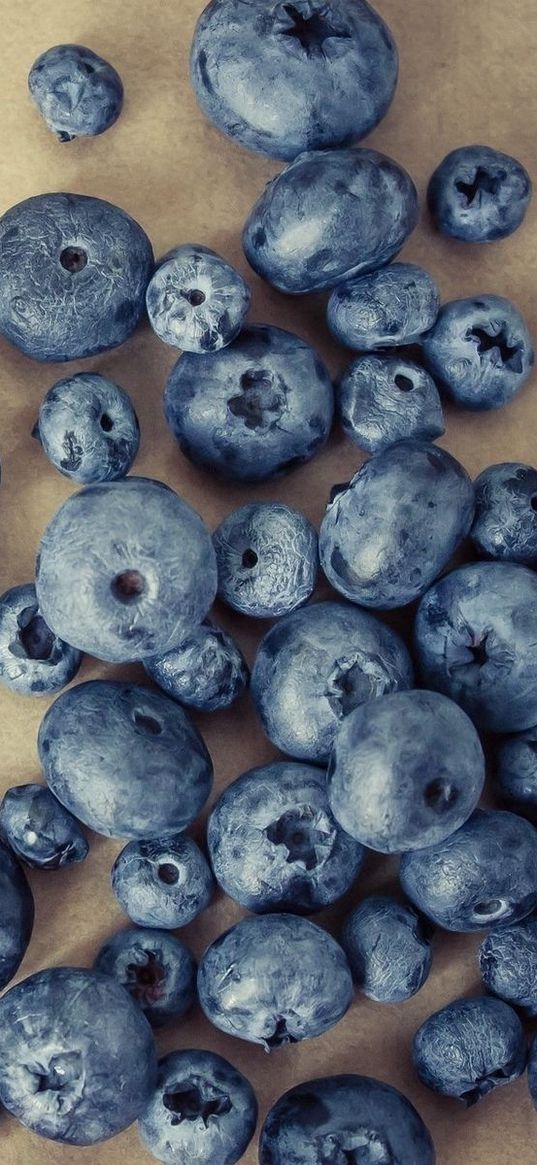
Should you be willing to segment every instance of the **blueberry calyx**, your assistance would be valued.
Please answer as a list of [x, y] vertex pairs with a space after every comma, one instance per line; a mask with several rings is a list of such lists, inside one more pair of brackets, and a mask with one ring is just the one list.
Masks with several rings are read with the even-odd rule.
[[17, 657], [45, 662], [50, 661], [54, 649], [55, 637], [43, 618], [38, 612], [38, 606], [30, 606], [21, 611], [17, 618], [19, 630], [17, 637], [9, 646], [10, 653]]
[[501, 171], [496, 175], [492, 175], [484, 168], [479, 166], [476, 171], [474, 178], [470, 181], [466, 181], [462, 179], [455, 182], [455, 187], [458, 192], [462, 194], [465, 200], [466, 206], [472, 206], [479, 195], [484, 194], [496, 195], [501, 184], [506, 178], [505, 171]]
[[165, 970], [155, 951], [148, 950], [143, 952], [144, 961], [139, 963], [131, 963], [126, 966], [127, 980], [125, 985], [132, 997], [143, 1005], [153, 1005], [165, 996], [165, 987], [166, 975]]
[[490, 353], [494, 363], [500, 363], [514, 372], [522, 372], [522, 358], [519, 345], [510, 343], [507, 329], [505, 323], [495, 335], [483, 328], [475, 327], [469, 331], [467, 338], [476, 342], [478, 354], [482, 357]]
[[173, 1114], [171, 1124], [175, 1126], [185, 1120], [190, 1121], [201, 1120], [207, 1128], [210, 1118], [227, 1114], [231, 1111], [232, 1105], [228, 1095], [200, 1078], [192, 1077], [190, 1081], [185, 1081], [165, 1090], [163, 1097], [163, 1103], [166, 1109]]
[[82, 247], [68, 246], [61, 251], [59, 259], [62, 268], [70, 274], [76, 274], [82, 271], [86, 267], [88, 260], [87, 254]]
[[513, 1076], [514, 1066], [512, 1063], [504, 1067], [497, 1069], [478, 1079], [475, 1083], [474, 1087], [462, 1093], [460, 1098], [464, 1101], [466, 1107], [472, 1107], [497, 1087], [498, 1082], [511, 1080]]
[[325, 862], [333, 847], [334, 834], [325, 815], [316, 811], [308, 804], [287, 811], [263, 831], [268, 840], [277, 846], [283, 846], [287, 851], [286, 864], [303, 863], [307, 871], [313, 870]]
[[394, 1165], [394, 1159], [391, 1151], [384, 1138], [380, 1136], [378, 1132], [365, 1128], [360, 1128], [347, 1132], [327, 1135], [321, 1139], [319, 1160], [328, 1165]]
[[303, 50], [307, 56], [324, 55], [325, 51], [325, 42], [330, 39], [345, 40], [351, 40], [351, 33], [342, 26], [336, 26], [327, 4], [316, 4], [308, 0], [295, 0], [295, 3], [283, 3], [281, 11], [281, 19], [286, 25], [280, 29], [282, 35], [291, 39]]
[[276, 1019], [273, 1033], [269, 1036], [264, 1038], [263, 1042], [266, 1051], [270, 1051], [282, 1047], [299, 1042], [297, 1038], [287, 1031], [287, 1020], [281, 1016]]

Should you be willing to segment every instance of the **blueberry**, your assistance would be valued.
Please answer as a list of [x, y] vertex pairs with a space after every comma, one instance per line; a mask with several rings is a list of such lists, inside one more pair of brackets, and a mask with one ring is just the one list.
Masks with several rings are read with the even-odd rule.
[[422, 988], [429, 974], [432, 962], [431, 939], [430, 930], [418, 913], [411, 906], [403, 905], [390, 897], [374, 896], [363, 900], [345, 919], [341, 941], [349, 962], [355, 984], [367, 997], [377, 1002], [396, 1003], [411, 998]]
[[533, 726], [525, 731], [505, 738], [495, 752], [495, 792], [508, 807], [537, 824], [537, 727]]
[[512, 1082], [525, 1071], [527, 1056], [526, 1042], [521, 1022], [512, 1008], [502, 1001], [486, 997], [458, 999], [429, 1017], [416, 1033], [413, 1044], [413, 1059], [416, 1070], [422, 1082], [435, 1092], [462, 1100], [469, 1108], [496, 1088]]
[[332, 937], [310, 921], [290, 914], [268, 914], [244, 919], [215, 940], [202, 957], [198, 974], [198, 994], [203, 1011], [212, 1023], [227, 1034], [261, 1045], [268, 1051], [319, 1035], [334, 1026], [348, 1010], [352, 1000], [352, 979], [344, 953]]
[[4, 796], [0, 809], [0, 830], [15, 853], [29, 866], [41, 869], [55, 869], [83, 861], [89, 852], [87, 840], [78, 822], [60, 803], [45, 786], [37, 784], [27, 784], [10, 788]]
[[365, 0], [340, 0], [327, 6], [324, 0], [279, 0], [269, 6], [261, 0], [212, 0], [200, 17], [194, 36], [191, 58], [191, 81], [201, 108], [214, 126], [246, 147], [273, 157], [291, 160], [303, 150], [343, 145], [370, 132], [383, 118], [393, 98], [398, 75], [398, 57], [395, 43], [385, 23]]
[[531, 199], [532, 189], [531, 179], [523, 165], [514, 158], [499, 151], [483, 145], [470, 145], [453, 150], [444, 159], [432, 175], [428, 190], [429, 207], [437, 228], [444, 234], [467, 242], [480, 243], [504, 238], [516, 231], [523, 221]]
[[148, 1103], [155, 1085], [157, 1062], [151, 1030], [143, 1014], [119, 984], [94, 970], [58, 967], [38, 972], [21, 982], [0, 999], [0, 1101], [28, 1129], [50, 1139], [78, 1146], [92, 1145], [112, 1137], [136, 1120]]
[[285, 1093], [269, 1111], [260, 1136], [259, 1163], [264, 1165], [309, 1165], [320, 1161], [339, 1165], [431, 1165], [435, 1165], [436, 1157], [431, 1137], [420, 1116], [404, 1095], [391, 1086], [371, 1078], [348, 1074], [307, 1081]]
[[248, 286], [240, 274], [220, 256], [208, 248], [198, 244], [186, 244], [172, 249], [160, 260], [147, 288], [146, 301], [150, 324], [157, 335], [166, 343], [183, 350], [195, 353], [213, 352], [227, 346], [238, 334], [248, 313], [251, 297]]
[[218, 571], [218, 595], [234, 611], [257, 618], [273, 618], [289, 613], [307, 602], [315, 586], [318, 570], [318, 539], [316, 530], [301, 513], [284, 504], [275, 502], [259, 502], [246, 505], [230, 513], [222, 522], [213, 535]]
[[345, 717], [337, 733], [328, 772], [328, 799], [334, 816], [345, 831], [369, 848], [385, 853], [404, 852], [439, 843], [463, 825], [477, 805], [484, 785], [485, 761], [478, 735], [471, 721], [457, 705], [437, 693], [417, 690], [396, 693], [363, 703]]
[[97, 373], [79, 373], [54, 383], [40, 406], [39, 418], [32, 435], [40, 441], [49, 460], [64, 475], [81, 484], [88, 484], [122, 478], [129, 470], [137, 454], [140, 438], [139, 423], [130, 398], [124, 390]]
[[207, 620], [196, 628], [176, 647], [164, 654], [144, 660], [145, 671], [164, 692], [185, 705], [212, 711], [228, 707], [242, 694], [249, 682], [249, 670], [240, 650], [232, 636]]
[[534, 1107], [537, 1108], [537, 1037], [534, 1037], [531, 1042], [528, 1061], [528, 1083], [531, 1097]]
[[13, 691], [22, 695], [48, 695], [61, 689], [73, 679], [80, 667], [81, 653], [53, 633], [43, 618], [33, 584], [24, 584], [10, 589], [0, 596], [0, 682]]
[[97, 354], [122, 344], [134, 331], [142, 319], [145, 308], [145, 293], [154, 262], [151, 244], [142, 228], [123, 210], [103, 200], [78, 194], [50, 193], [36, 196], [15, 205], [0, 218], [0, 333], [27, 355], [39, 361], [67, 361]]
[[537, 1016], [537, 916], [533, 915], [518, 922], [511, 926], [504, 926], [492, 930], [483, 941], [479, 950], [479, 962], [481, 975], [487, 990], [514, 1006], [520, 1008], [530, 1016]]
[[500, 296], [487, 294], [476, 298], [454, 300], [444, 305], [433, 328], [423, 339], [423, 352], [426, 364], [435, 378], [441, 383], [446, 394], [456, 403], [465, 408], [477, 410], [497, 409], [509, 402], [524, 385], [531, 373], [535, 360], [533, 342], [526, 323], [520, 311], [512, 302]]
[[474, 511], [474, 493], [472, 484], [464, 468], [446, 451], [426, 442], [407, 440], [390, 447], [366, 462], [347, 486], [339, 491], [329, 505], [320, 530], [319, 547], [321, 564], [330, 583], [347, 598], [364, 606], [388, 609], [406, 605], [422, 594], [446, 565], [460, 542], [469, 531]]
[[368, 700], [413, 685], [413, 667], [408, 651], [396, 632], [384, 625], [373, 615], [349, 604], [321, 601], [285, 617], [267, 632], [258, 649], [252, 673], [251, 690], [264, 730], [271, 741], [282, 751], [300, 759], [327, 764], [339, 723], [356, 707]]
[[214, 881], [207, 862], [201, 851], [191, 837], [181, 835], [156, 838], [146, 841], [131, 841], [119, 854], [112, 870], [112, 889], [124, 911], [136, 923], [145, 927], [171, 929], [182, 927], [193, 921], [210, 903], [214, 892]]
[[488, 562], [466, 565], [454, 570], [436, 583], [423, 598], [418, 609], [415, 626], [415, 650], [425, 685], [444, 693], [459, 703], [481, 728], [494, 732], [516, 732], [537, 723], [537, 576], [527, 568], [517, 564]]
[[429, 848], [404, 854], [401, 860], [400, 876], [403, 889], [414, 905], [432, 921], [447, 930], [465, 933], [513, 922], [528, 915], [537, 905], [537, 831], [525, 820], [510, 812], [477, 810], [462, 828], [443, 841]]
[[187, 353], [180, 357], [171, 372], [166, 386], [164, 403], [166, 419], [184, 454], [194, 461], [225, 477], [239, 481], [259, 481], [284, 472], [309, 460], [327, 440], [333, 420], [333, 388], [327, 371], [317, 355], [306, 342], [286, 331], [266, 324], [247, 327], [232, 344], [218, 353], [198, 356]]
[[395, 356], [363, 355], [351, 363], [341, 377], [337, 397], [338, 409], [343, 429], [353, 442], [370, 453], [377, 453], [406, 438], [415, 438], [432, 441], [446, 431], [439, 393], [434, 381], [425, 370], [409, 360]]
[[30, 941], [34, 920], [34, 902], [32, 892], [22, 868], [11, 850], [4, 842], [0, 840], [0, 900], [1, 904], [0, 929], [0, 990], [4, 988], [12, 979], [21, 963]]
[[57, 136], [60, 142], [68, 142], [82, 136], [95, 136], [101, 134], [113, 125], [119, 116], [123, 105], [123, 86], [119, 74], [108, 62], [88, 48], [78, 44], [60, 44], [47, 50], [36, 59], [29, 73], [28, 82], [30, 94], [50, 130]]
[[212, 782], [212, 764], [202, 738], [184, 710], [177, 704], [159, 692], [119, 681], [94, 680], [71, 688], [56, 700], [46, 714], [39, 729], [38, 747], [45, 778], [51, 790], [64, 806], [90, 828], [103, 835], [135, 839], [170, 835], [186, 828], [199, 813], [210, 791]]
[[440, 293], [431, 275], [421, 267], [407, 263], [393, 263], [371, 273], [353, 278], [339, 284], [333, 291], [327, 304], [327, 321], [330, 330], [337, 340], [348, 347], [362, 351], [374, 351], [418, 343], [423, 334], [435, 324], [440, 305]]
[[354, 276], [383, 266], [397, 254], [416, 225], [418, 217], [418, 200], [415, 186], [407, 172], [390, 158], [371, 149], [344, 149], [302, 154], [270, 182], [252, 210], [244, 228], [243, 243], [246, 257], [255, 271], [276, 288], [287, 293], [300, 294], [332, 287]]
[[196, 997], [196, 983], [197, 963], [188, 947], [179, 939], [164, 931], [152, 929], [130, 928], [119, 931], [105, 942], [99, 951], [94, 964], [96, 969], [106, 975], [112, 976], [130, 995], [140, 1007], [151, 1024], [155, 1026], [180, 1017], [189, 1009]]
[[156, 1159], [168, 1165], [185, 1165], [187, 1161], [197, 1165], [235, 1165], [243, 1155], [254, 1133], [257, 1120], [257, 1100], [249, 1081], [225, 1059], [215, 1053], [197, 1049], [172, 1052], [159, 1061], [157, 1085], [148, 1105], [140, 1119], [138, 1127], [142, 1143]]
[[114, 662], [143, 659], [170, 650], [204, 618], [215, 596], [217, 580], [216, 561], [209, 533], [197, 513], [165, 484], [155, 480], [134, 477], [89, 486], [68, 498], [52, 519], [43, 535], [38, 556], [36, 586], [42, 615], [55, 632], [89, 654]]
[[475, 480], [476, 502], [476, 512], [471, 537], [478, 554], [483, 557], [517, 562], [530, 566], [537, 566], [537, 469], [516, 461], [489, 466]]
[[286, 911], [298, 914], [308, 914], [333, 903], [348, 890], [361, 870], [365, 856], [363, 848], [339, 828], [329, 808], [325, 773], [320, 768], [291, 762], [277, 762], [247, 771], [225, 789], [213, 808], [208, 823], [208, 847], [213, 870], [220, 885], [230, 897], [254, 912]]

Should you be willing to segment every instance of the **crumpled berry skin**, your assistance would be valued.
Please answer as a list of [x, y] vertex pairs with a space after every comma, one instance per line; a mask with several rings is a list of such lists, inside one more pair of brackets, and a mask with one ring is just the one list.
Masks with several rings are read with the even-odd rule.
[[425, 983], [432, 967], [431, 928], [413, 907], [386, 896], [371, 896], [361, 901], [346, 917], [341, 936], [341, 942], [349, 961], [355, 985], [365, 996], [377, 1002], [396, 1003], [413, 997]]
[[480, 557], [511, 561], [534, 567], [537, 563], [537, 468], [517, 462], [508, 462], [489, 466], [477, 477], [474, 483], [476, 494], [476, 512], [470, 536]]
[[116, 122], [122, 110], [124, 93], [121, 78], [113, 66], [89, 48], [76, 44], [60, 44], [47, 50], [38, 57], [32, 66], [28, 78], [29, 92], [49, 128], [63, 144], [79, 137], [96, 136], [104, 132]]
[[249, 669], [237, 644], [229, 633], [206, 620], [182, 640], [180, 644], [164, 654], [144, 660], [145, 671], [165, 693], [184, 705], [210, 711], [230, 707], [242, 694], [249, 684]]
[[31, 939], [34, 920], [34, 902], [33, 895], [25, 874], [14, 853], [4, 842], [0, 840], [0, 900], [2, 904], [2, 912], [0, 920], [0, 991], [8, 984], [18, 970]]
[[166, 343], [182, 350], [201, 354], [216, 351], [228, 345], [239, 333], [250, 307], [251, 293], [244, 279], [233, 267], [214, 251], [200, 244], [185, 244], [171, 250], [160, 259], [147, 288], [146, 301], [149, 321], [156, 334]]
[[46, 455], [58, 471], [81, 485], [122, 478], [127, 474], [138, 452], [140, 432], [137, 416], [128, 394], [119, 386], [97, 373], [79, 373], [56, 382], [49, 390], [40, 406], [38, 421], [32, 434], [41, 444]]
[[314, 589], [318, 572], [318, 537], [315, 529], [302, 513], [280, 502], [254, 502], [232, 511], [221, 523], [213, 535], [218, 571], [218, 595], [228, 606], [242, 614], [257, 618], [272, 618], [284, 615], [306, 603]]
[[162, 930], [137, 928], [125, 928], [111, 936], [99, 950], [94, 963], [95, 969], [113, 978], [122, 986], [141, 1009], [151, 1025], [155, 1027], [182, 1016], [194, 1002], [196, 995], [196, 983], [197, 965], [194, 956], [182, 940]]
[[13, 692], [26, 696], [38, 696], [51, 694], [66, 686], [75, 676], [81, 664], [81, 652], [53, 633], [43, 617], [39, 605], [34, 584], [29, 583], [11, 588], [0, 597], [0, 682]]
[[341, 283], [332, 292], [327, 305], [327, 321], [329, 329], [338, 341], [348, 347], [360, 351], [378, 351], [418, 343], [422, 335], [434, 325], [440, 306], [440, 292], [432, 276], [422, 268], [414, 264], [397, 262]]
[[47, 787], [37, 784], [28, 784], [13, 787], [5, 793], [0, 809], [0, 831], [18, 857], [30, 867], [53, 870], [83, 861], [89, 852], [89, 846], [80, 824], [53, 795]]
[[445, 157], [431, 177], [428, 189], [428, 203], [435, 225], [445, 235], [471, 243], [491, 242], [511, 235], [521, 225], [532, 197], [532, 185], [530, 177], [524, 166], [513, 157], [484, 145], [469, 145], [454, 150]]
[[537, 1015], [537, 917], [532, 915], [512, 925], [494, 928], [484, 939], [479, 950], [479, 963], [482, 980], [487, 990], [513, 1006], [521, 1009], [529, 1016], [533, 1017]]
[[207, 861], [197, 844], [189, 836], [182, 834], [167, 836], [154, 836], [147, 840], [133, 840], [120, 852], [114, 864], [111, 875], [112, 889], [122, 908], [132, 921], [146, 928], [176, 929], [190, 924], [209, 904], [215, 891], [215, 883]]
[[371, 454], [380, 452], [401, 440], [414, 438], [421, 440], [433, 441], [445, 432], [444, 417], [439, 393], [433, 378], [420, 366], [404, 358], [386, 355], [363, 355], [351, 363], [343, 373], [338, 385], [336, 397], [338, 411], [344, 431], [353, 442]]
[[415, 1034], [412, 1052], [414, 1064], [421, 1081], [435, 1092], [462, 1100], [470, 1108], [497, 1087], [510, 1083], [522, 1075], [526, 1067], [527, 1049], [523, 1027], [515, 1011], [503, 1001], [487, 997], [457, 999], [429, 1017]]
[[500, 742], [496, 752], [493, 772], [495, 793], [507, 808], [529, 819], [533, 824], [537, 824], [537, 725], [533, 725], [527, 730], [507, 736]]

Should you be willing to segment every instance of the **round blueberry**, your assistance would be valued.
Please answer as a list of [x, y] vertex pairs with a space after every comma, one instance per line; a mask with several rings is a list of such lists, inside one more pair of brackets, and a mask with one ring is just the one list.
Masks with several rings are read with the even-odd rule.
[[534, 567], [537, 563], [537, 469], [525, 464], [508, 462], [490, 466], [479, 475], [474, 483], [476, 494], [476, 513], [470, 536], [477, 551], [483, 557], [517, 562]]
[[146, 301], [150, 324], [157, 335], [166, 343], [193, 353], [213, 352], [227, 346], [238, 334], [249, 311], [251, 296], [248, 286], [242, 277], [230, 264], [209, 248], [196, 244], [185, 244], [170, 251], [160, 260], [147, 288]]
[[209, 905], [214, 893], [214, 881], [207, 862], [200, 849], [190, 837], [181, 834], [142, 841], [132, 841], [120, 852], [112, 870], [112, 889], [124, 911], [137, 925], [154, 928], [174, 929], [188, 925]]
[[470, 145], [453, 150], [447, 155], [432, 175], [428, 190], [428, 204], [436, 226], [443, 234], [468, 242], [478, 243], [494, 241], [509, 236], [521, 225], [531, 200], [532, 186], [530, 177], [523, 165], [514, 158], [495, 149], [481, 145]]
[[505, 738], [496, 750], [494, 778], [496, 794], [506, 806], [537, 824], [537, 727], [533, 726], [526, 730]]
[[80, 667], [81, 653], [52, 632], [41, 612], [34, 584], [24, 584], [10, 589], [0, 596], [0, 682], [13, 691], [22, 695], [47, 695], [58, 691], [72, 680]]
[[530, 1016], [537, 1016], [537, 917], [533, 915], [518, 922], [511, 926], [504, 926], [492, 930], [483, 941], [479, 950], [479, 961], [481, 976], [487, 990], [514, 1006], [520, 1008]]
[[76, 44], [60, 44], [47, 50], [36, 59], [29, 73], [28, 82], [30, 94], [50, 130], [63, 142], [68, 142], [82, 136], [95, 136], [101, 134], [113, 125], [119, 116], [123, 105], [123, 84], [115, 68], [89, 48]]
[[0, 991], [8, 984], [18, 970], [31, 939], [34, 920], [34, 902], [32, 892], [23, 870], [10, 848], [0, 840], [0, 901], [2, 905], [0, 921]]
[[55, 869], [83, 861], [89, 852], [88, 842], [77, 820], [60, 803], [45, 786], [37, 784], [27, 784], [10, 788], [4, 796], [0, 809], [0, 830], [15, 853], [29, 866], [41, 869]]
[[179, 939], [164, 931], [154, 929], [130, 928], [118, 932], [105, 942], [98, 953], [94, 965], [97, 970], [114, 978], [140, 1007], [151, 1024], [156, 1026], [178, 1018], [186, 1012], [195, 1000], [197, 964], [188, 947]]
[[476, 1103], [497, 1087], [513, 1082], [525, 1071], [527, 1056], [526, 1042], [521, 1022], [512, 1008], [502, 1001], [486, 997], [458, 999], [429, 1017], [415, 1035], [413, 1045], [414, 1064], [421, 1081], [435, 1092], [462, 1100], [468, 1107]]
[[271, 618], [286, 614], [307, 602], [315, 586], [318, 570], [318, 537], [314, 527], [301, 513], [284, 504], [273, 502], [259, 502], [246, 505], [234, 511], [225, 518], [212, 537], [217, 560], [219, 597], [237, 612], [257, 618]]
[[431, 376], [415, 363], [401, 357], [365, 355], [355, 360], [345, 371], [340, 380], [336, 399], [343, 429], [353, 442], [370, 453], [380, 452], [403, 439], [414, 438], [431, 441], [443, 434], [445, 430], [443, 411], [437, 387]]
[[327, 305], [327, 321], [330, 330], [337, 340], [348, 347], [361, 351], [374, 351], [414, 344], [434, 325], [440, 306], [440, 294], [432, 275], [414, 264], [394, 263], [372, 272], [341, 283], [333, 290]]
[[76, 482], [83, 484], [114, 480], [124, 477], [131, 467], [138, 450], [140, 438], [139, 423], [130, 398], [124, 390], [97, 373], [79, 373], [56, 382], [47, 393], [41, 405], [37, 422], [33, 434], [41, 443], [48, 458], [61, 473]]
[[164, 692], [185, 705], [212, 711], [229, 707], [243, 693], [249, 682], [249, 670], [240, 650], [232, 636], [207, 620], [194, 630], [176, 647], [166, 653], [144, 661], [145, 671]]
[[376, 896], [364, 899], [345, 919], [341, 941], [350, 965], [355, 985], [369, 998], [377, 1002], [396, 1003], [411, 998], [422, 988], [429, 974], [432, 965], [431, 932], [415, 909], [388, 897]]

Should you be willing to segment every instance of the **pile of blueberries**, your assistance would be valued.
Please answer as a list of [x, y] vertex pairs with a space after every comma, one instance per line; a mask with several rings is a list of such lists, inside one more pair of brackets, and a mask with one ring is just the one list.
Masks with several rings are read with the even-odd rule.
[[[493, 294], [441, 305], [434, 279], [418, 266], [392, 262], [418, 221], [418, 198], [411, 177], [391, 158], [351, 144], [375, 127], [391, 104], [397, 79], [397, 52], [390, 31], [365, 0], [212, 0], [198, 22], [192, 50], [192, 81], [202, 107], [214, 124], [246, 146], [289, 162], [264, 191], [244, 226], [244, 251], [255, 272], [288, 295], [328, 289], [327, 325], [341, 343], [358, 353], [335, 388], [315, 350], [297, 336], [269, 325], [245, 324], [251, 294], [242, 276], [205, 245], [178, 245], [156, 264], [147, 234], [124, 211], [96, 198], [64, 193], [33, 196], [0, 218], [0, 334], [36, 361], [70, 361], [122, 344], [146, 316], [162, 341], [182, 350], [165, 389], [165, 415], [184, 454], [213, 473], [244, 483], [272, 478], [309, 460], [329, 437], [335, 409], [348, 436], [371, 456], [348, 484], [335, 486], [318, 534], [305, 517], [283, 503], [247, 503], [226, 517], [212, 537], [197, 513], [163, 482], [127, 475], [137, 453], [140, 427], [128, 394], [96, 372], [68, 375], [47, 391], [34, 432], [54, 467], [83, 487], [64, 502], [41, 537], [34, 582], [11, 588], [0, 600], [0, 680], [23, 696], [56, 693], [75, 677], [84, 652], [106, 662], [141, 661], [154, 686], [100, 679], [70, 687], [47, 709], [38, 734], [44, 782], [11, 788], [0, 808], [0, 987], [14, 977], [31, 938], [34, 900], [22, 865], [53, 870], [85, 859], [89, 849], [84, 828], [127, 841], [112, 870], [112, 889], [132, 924], [107, 940], [91, 968], [42, 969], [0, 998], [0, 1102], [31, 1130], [71, 1145], [93, 1145], [137, 1121], [143, 1144], [167, 1165], [235, 1165], [254, 1136], [258, 1108], [251, 1085], [229, 1062], [208, 1051], [182, 1049], [157, 1062], [152, 1027], [182, 1016], [196, 998], [217, 1029], [271, 1050], [322, 1034], [344, 1017], [356, 989], [374, 1000], [394, 1003], [414, 996], [431, 972], [433, 931], [488, 931], [479, 951], [485, 995], [456, 1000], [423, 1023], [412, 1046], [418, 1076], [436, 1092], [472, 1103], [529, 1070], [530, 1089], [537, 1106], [537, 1042], [528, 1050], [520, 1015], [537, 1015], [537, 746], [537, 469], [513, 462], [489, 467], [473, 484], [460, 463], [433, 442], [444, 432], [442, 397], [468, 409], [496, 409], [512, 399], [530, 376], [535, 354], [527, 325], [515, 305]], [[434, 1146], [418, 1113], [400, 1092], [373, 1079], [345, 1074], [299, 1084], [275, 1103], [260, 1134], [259, 1165], [434, 1164]], [[428, 204], [439, 231], [474, 244], [506, 237], [521, 224], [531, 197], [531, 181], [520, 162], [485, 146], [467, 146], [450, 153], [431, 178]], [[60, 142], [104, 132], [119, 116], [124, 90], [115, 69], [82, 45], [61, 45], [44, 53], [30, 70], [30, 93]], [[234, 779], [211, 808], [204, 853], [186, 833], [212, 792], [212, 759], [186, 708], [228, 708], [248, 687], [267, 736], [286, 757]], [[369, 850], [399, 855], [402, 896], [365, 898], [346, 917], [339, 942], [306, 917], [339, 899], [357, 880]], [[251, 913], [212, 943], [199, 963], [175, 934], [210, 904], [216, 885]], [[207, 618], [215, 597], [245, 616], [275, 620], [259, 645], [251, 674], [234, 639]], [[413, 650], [376, 612], [397, 608], [414, 614]], [[501, 809], [478, 808], [485, 780], [485, 738]], [[337, 595], [310, 604], [320, 567]]]

